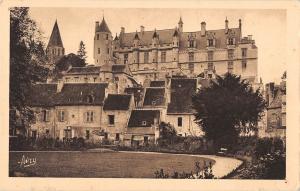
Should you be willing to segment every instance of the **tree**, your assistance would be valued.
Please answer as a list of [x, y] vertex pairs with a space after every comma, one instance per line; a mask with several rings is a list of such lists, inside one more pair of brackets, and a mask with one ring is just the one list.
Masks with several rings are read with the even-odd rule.
[[241, 80], [241, 77], [228, 73], [223, 77], [217, 76], [215, 81], [211, 81], [210, 86], [199, 90], [192, 98], [193, 103], [193, 107], [196, 111], [195, 116], [195, 121], [200, 125], [206, 136], [209, 140], [213, 140], [217, 148], [223, 146], [229, 147], [237, 142], [237, 139], [241, 132], [248, 132], [251, 130], [257, 130], [257, 122], [262, 117], [266, 104], [259, 90], [254, 91], [251, 85], [245, 80]]
[[[43, 44], [41, 40], [42, 36], [34, 20], [30, 18], [28, 13], [30, 9], [27, 7], [15, 7], [10, 10], [10, 88], [9, 105], [11, 111], [18, 111], [22, 117], [23, 122], [30, 122], [33, 117], [32, 112], [27, 104], [27, 99], [30, 94], [31, 90], [33, 86], [36, 82], [44, 82], [47, 78], [48, 70], [44, 66], [46, 58], [44, 53]], [[14, 126], [15, 121], [13, 115], [10, 115], [10, 127]]]
[[85, 47], [85, 43], [84, 45], [83, 41], [80, 41], [79, 50], [77, 52], [77, 56], [78, 54], [79, 58], [83, 59], [85, 61], [87, 57], [86, 54]]
[[166, 146], [170, 144], [173, 144], [177, 136], [177, 134], [176, 130], [171, 124], [163, 122], [162, 121], [159, 125], [159, 130], [160, 134], [159, 141], [159, 145], [164, 146]]

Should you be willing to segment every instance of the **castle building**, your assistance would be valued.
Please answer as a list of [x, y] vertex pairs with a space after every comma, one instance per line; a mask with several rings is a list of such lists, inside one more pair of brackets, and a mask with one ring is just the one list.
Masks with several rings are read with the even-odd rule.
[[49, 40], [46, 50], [46, 54], [49, 60], [49, 63], [52, 64], [53, 64], [62, 57], [64, 56], [65, 52], [65, 50], [62, 41], [59, 29], [57, 22], [56, 20]]
[[242, 36], [242, 23], [239, 19], [239, 25], [235, 28], [229, 27], [229, 22], [226, 18], [224, 28], [216, 30], [207, 30], [206, 23], [202, 22], [199, 31], [189, 32], [184, 31], [182, 18], [181, 17], [176, 27], [169, 29], [146, 31], [144, 26], [141, 26], [140, 31], [126, 33], [124, 27], [121, 28], [121, 32], [113, 40], [108, 26], [103, 18], [100, 25], [97, 20], [94, 41], [94, 53], [95, 65], [102, 66], [107, 63], [118, 64], [123, 64], [128, 66], [128, 70], [137, 81], [142, 84], [146, 84], [153, 80], [159, 80], [174, 75], [185, 75], [189, 77], [196, 77], [199, 75], [205, 78], [213, 78], [215, 74], [222, 75], [229, 72], [239, 75], [253, 83], [257, 82], [257, 48], [254, 41], [251, 36], [245, 37]]

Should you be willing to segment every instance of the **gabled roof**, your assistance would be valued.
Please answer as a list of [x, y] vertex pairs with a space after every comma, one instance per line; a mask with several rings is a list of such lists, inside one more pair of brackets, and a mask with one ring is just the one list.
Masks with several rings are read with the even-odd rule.
[[167, 109], [167, 114], [185, 113], [190, 114], [188, 113], [193, 113], [192, 104], [192, 97], [196, 91], [197, 85], [197, 79], [189, 78], [172, 78], [171, 81], [171, 99]]
[[72, 67], [68, 72], [67, 70], [67, 74], [99, 74], [100, 70], [100, 66], [88, 66], [84, 67]]
[[61, 92], [58, 93], [55, 100], [57, 106], [58, 105], [103, 105], [103, 103], [105, 96], [105, 88], [107, 88], [108, 84], [106, 83], [69, 83], [64, 85], [61, 91]]
[[104, 103], [103, 111], [104, 110], [128, 110], [130, 106], [131, 95], [123, 94], [109, 94]]
[[57, 84], [35, 84], [30, 92], [30, 95], [27, 100], [28, 105], [32, 106], [33, 107], [41, 107], [54, 106], [55, 104], [55, 99], [57, 88]]
[[165, 88], [157, 87], [153, 88], [149, 87], [151, 88], [146, 88], [145, 97], [144, 96], [144, 101], [143, 105], [146, 106], [164, 106], [165, 104]]
[[52, 46], [56, 46], [63, 47], [63, 45], [59, 29], [57, 22], [56, 20], [50, 37], [49, 42], [47, 47]]
[[[155, 119], [156, 119], [158, 124], [160, 117], [160, 111], [158, 110], [132, 110], [129, 120], [128, 125], [129, 128], [134, 127], [150, 127], [155, 124]], [[144, 121], [147, 124], [143, 124]]]
[[107, 25], [105, 20], [103, 16], [103, 18], [101, 24], [100, 23], [99, 28], [98, 26], [96, 32], [104, 32], [111, 33], [110, 29], [109, 29], [108, 25]]
[[165, 81], [161, 80], [162, 81], [151, 81], [150, 83], [150, 87], [165, 87]]

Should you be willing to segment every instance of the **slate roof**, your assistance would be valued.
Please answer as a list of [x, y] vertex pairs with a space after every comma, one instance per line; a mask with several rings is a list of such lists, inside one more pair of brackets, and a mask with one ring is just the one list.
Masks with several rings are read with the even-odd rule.
[[151, 81], [150, 83], [150, 87], [165, 87], [165, 81]]
[[101, 24], [100, 24], [98, 28], [97, 26], [96, 32], [106, 32], [111, 33], [110, 29], [109, 29], [108, 25], [107, 25], [105, 20], [103, 16], [103, 18]]
[[192, 104], [192, 97], [193, 95], [196, 91], [197, 85], [197, 81], [196, 79], [186, 78], [172, 78], [171, 81], [171, 99], [167, 109], [167, 113], [169, 114], [184, 113], [193, 113]]
[[72, 67], [68, 72], [67, 70], [67, 74], [99, 74], [100, 72], [100, 66], [88, 66], [84, 67]]
[[50, 37], [49, 42], [47, 47], [52, 46], [58, 46], [63, 47], [63, 45], [59, 29], [57, 22], [56, 20]]
[[[160, 111], [158, 110], [132, 110], [129, 120], [128, 124], [128, 128], [137, 127], [151, 127], [153, 124], [154, 126], [155, 117], [159, 122], [160, 116]], [[146, 123], [146, 125], [143, 125], [143, 121], [147, 122]]]
[[57, 84], [37, 84], [36, 83], [30, 92], [30, 96], [29, 97], [27, 100], [29, 105], [34, 107], [53, 106], [54, 106], [54, 104], [57, 88]]
[[[128, 33], [124, 33], [122, 37], [121, 38], [121, 45], [124, 46], [130, 47], [133, 45], [133, 41], [136, 34], [137, 34], [140, 40], [139, 41], [140, 45], [144, 46], [148, 46], [152, 44], [152, 39], [155, 31], [154, 30], [152, 31], [136, 32]], [[159, 40], [160, 44], [171, 44], [173, 39], [172, 40], [175, 29], [167, 29], [163, 30], [156, 30], [157, 35], [159, 36]]]
[[[107, 83], [69, 83], [64, 85], [61, 91], [61, 92], [58, 93], [55, 100], [56, 105], [103, 105], [103, 103], [105, 96], [105, 88], [107, 87]], [[89, 103], [88, 98], [91, 97], [93, 101]]]
[[156, 88], [146, 88], [145, 97], [144, 96], [144, 101], [143, 105], [146, 106], [161, 106], [165, 105], [165, 88], [160, 88], [154, 87]]
[[[196, 44], [196, 48], [199, 49], [206, 49], [207, 44], [207, 40], [209, 36], [214, 36], [214, 37], [216, 40], [216, 48], [226, 48], [227, 46], [227, 37], [230, 33], [230, 35], [233, 35], [237, 38], [235, 39], [240, 39], [241, 37], [240, 29], [238, 28], [230, 28], [228, 33], [226, 35], [225, 30], [226, 29], [211, 30], [207, 30], [205, 36], [201, 36], [201, 31], [191, 32], [184, 32], [181, 34], [180, 41], [179, 45], [180, 45], [179, 49], [184, 49], [188, 48], [188, 44], [189, 42], [188, 40], [191, 35], [195, 36]], [[238, 40], [235, 41], [238, 42]]]
[[104, 110], [128, 110], [130, 105], [131, 95], [123, 94], [109, 94], [104, 103], [103, 111]]
[[117, 73], [125, 72], [125, 67], [127, 67], [123, 64], [113, 64], [112, 67], [112, 72]]
[[[239, 28], [229, 28], [229, 31], [226, 35], [225, 30], [226, 29], [211, 30], [207, 30], [205, 36], [201, 36], [201, 31], [189, 32], [184, 32], [180, 34], [180, 41], [179, 45], [181, 50], [189, 48], [188, 47], [189, 40], [188, 42], [188, 40], [191, 35], [195, 37], [196, 43], [196, 48], [199, 49], [206, 49], [207, 44], [207, 40], [210, 36], [214, 36], [216, 40], [216, 48], [227, 48], [227, 37], [228, 35], [232, 35], [236, 37], [236, 43], [239, 41], [237, 40], [241, 38], [241, 33]], [[137, 34], [139, 38], [139, 42], [141, 46], [148, 46], [152, 44], [152, 40], [153, 36], [156, 32], [160, 44], [172, 44], [174, 34], [176, 34], [176, 29], [174, 28], [175, 29], [154, 30], [150, 31], [138, 32], [124, 33], [121, 38], [121, 46], [129, 47], [133, 46], [133, 41], [136, 35]]]

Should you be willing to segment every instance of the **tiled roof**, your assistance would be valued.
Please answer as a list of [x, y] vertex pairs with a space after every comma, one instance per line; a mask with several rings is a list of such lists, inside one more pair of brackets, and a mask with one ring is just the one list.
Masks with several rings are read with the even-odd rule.
[[100, 66], [88, 66], [84, 67], [72, 67], [68, 72], [67, 70], [67, 74], [99, 74], [100, 70]]
[[104, 103], [103, 111], [104, 110], [128, 110], [130, 105], [131, 95], [123, 94], [109, 94]]
[[174, 78], [172, 79], [171, 80], [171, 99], [167, 109], [167, 113], [193, 113], [192, 104], [192, 96], [196, 91], [197, 85], [197, 81], [196, 79], [186, 78]]
[[[132, 110], [128, 124], [128, 126], [129, 128], [134, 127], [150, 127], [155, 124], [154, 123], [155, 119], [157, 119], [157, 123], [159, 121], [160, 117], [160, 111], [158, 110]], [[142, 123], [145, 122], [145, 124]]]
[[[58, 93], [55, 100], [57, 106], [58, 105], [102, 105], [105, 97], [105, 88], [107, 87], [107, 83], [71, 83], [69, 84], [64, 84], [64, 85], [60, 93]], [[88, 101], [91, 100], [92, 98], [92, 101]]]
[[108, 26], [105, 21], [104, 16], [102, 20], [102, 21], [98, 28], [97, 28], [96, 32], [106, 32], [111, 33], [110, 28], [109, 30]]
[[165, 81], [151, 81], [150, 83], [150, 87], [165, 87]]
[[63, 47], [62, 39], [61, 38], [59, 28], [57, 22], [56, 20], [50, 37], [49, 42], [47, 47], [52, 46], [56, 46]]
[[52, 106], [55, 104], [54, 101], [56, 94], [57, 88], [57, 84], [36, 84], [32, 89], [30, 92], [30, 95], [27, 101], [29, 105], [34, 107], [35, 106], [39, 107], [39, 106], [43, 107], [44, 106]]
[[145, 94], [144, 101], [143, 105], [146, 106], [161, 106], [165, 105], [165, 88], [160, 88], [154, 87], [156, 88], [146, 88], [146, 92]]

